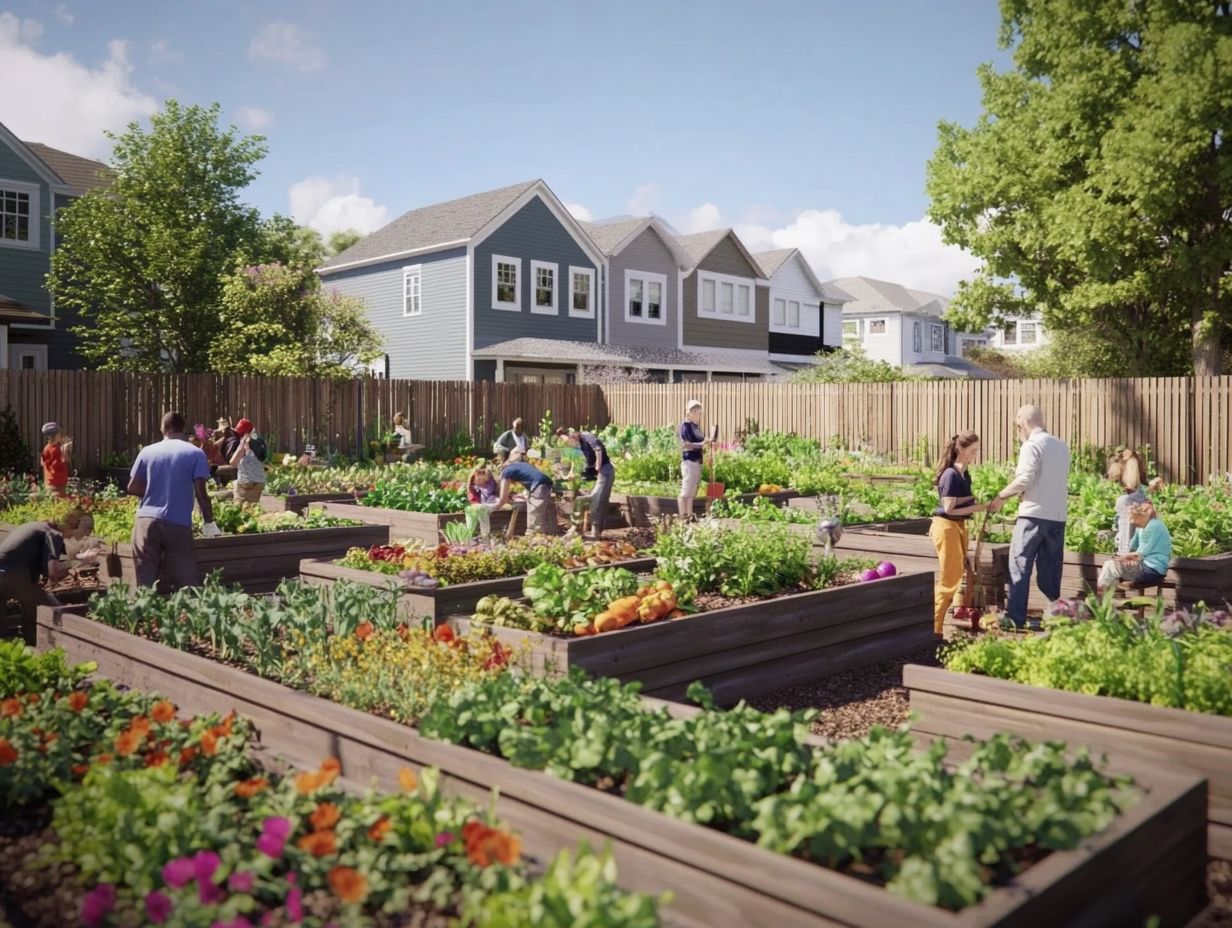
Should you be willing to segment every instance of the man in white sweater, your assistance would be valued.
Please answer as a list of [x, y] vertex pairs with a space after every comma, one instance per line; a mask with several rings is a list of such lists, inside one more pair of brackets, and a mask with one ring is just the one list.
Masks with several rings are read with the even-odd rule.
[[1035, 568], [1037, 586], [1050, 602], [1059, 599], [1064, 550], [1064, 540], [1067, 515], [1070, 454], [1067, 444], [1045, 431], [1043, 412], [1035, 405], [1025, 405], [1019, 409], [1015, 422], [1022, 443], [1014, 478], [989, 504], [989, 513], [998, 511], [1009, 497], [1021, 495], [1009, 556], [1010, 583], [1007, 615], [1019, 628], [1026, 627], [1027, 605], [1032, 569]]

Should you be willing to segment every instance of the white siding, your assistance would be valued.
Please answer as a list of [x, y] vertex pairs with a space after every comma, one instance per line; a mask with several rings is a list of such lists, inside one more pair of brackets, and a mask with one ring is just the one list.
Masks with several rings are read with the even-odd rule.
[[[819, 294], [800, 266], [798, 257], [794, 257], [782, 264], [772, 277], [770, 287], [770, 331], [815, 336], [821, 335], [819, 312]], [[797, 301], [801, 303], [799, 328], [774, 324], [775, 299]]]
[[824, 304], [822, 327], [823, 342], [827, 347], [842, 346], [842, 326], [843, 316], [841, 304]]
[[[1049, 342], [1048, 336], [1041, 322], [1036, 319], [1028, 319], [1016, 318], [1009, 321], [1009, 325], [1014, 326], [1016, 338], [1013, 342], [1007, 344], [1004, 339], [1004, 330], [1000, 328], [990, 330], [989, 344], [993, 347], [1009, 352], [1034, 350], [1043, 346]], [[1022, 343], [1022, 327], [1024, 323], [1035, 324], [1036, 339], [1034, 343]]]
[[[844, 314], [843, 322], [863, 320], [863, 332], [862, 345], [869, 359], [884, 361], [895, 366], [901, 366], [903, 362], [901, 347], [902, 318], [900, 313], [891, 311], [883, 313]], [[869, 322], [884, 319], [885, 325], [885, 334], [870, 334], [869, 329]]]

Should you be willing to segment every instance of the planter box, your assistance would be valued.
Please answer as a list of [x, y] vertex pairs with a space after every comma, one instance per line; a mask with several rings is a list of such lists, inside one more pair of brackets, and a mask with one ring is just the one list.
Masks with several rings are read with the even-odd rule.
[[1163, 928], [1184, 925], [1205, 903], [1202, 819], [1206, 785], [1192, 777], [1143, 779], [1150, 792], [1110, 827], [1075, 850], [1053, 854], [976, 906], [956, 914], [909, 902], [869, 883], [771, 852], [717, 831], [675, 820], [612, 796], [468, 749], [422, 738], [414, 729], [294, 691], [227, 666], [167, 648], [103, 626], [63, 609], [42, 609], [39, 622], [40, 647], [63, 646], [70, 661], [96, 660], [101, 674], [125, 685], [162, 693], [186, 713], [238, 711], [256, 722], [263, 747], [313, 768], [326, 754], [338, 757], [347, 780], [396, 790], [397, 772], [403, 765], [439, 767], [443, 788], [485, 804], [495, 800], [497, 814], [522, 835], [528, 853], [545, 856], [585, 839], [594, 847], [610, 846], [624, 887], [649, 892], [672, 890], [674, 923], [692, 926], [757, 926], [761, 928], [884, 928], [887, 924], [927, 928], [965, 928], [1081, 925], [1088, 928], [1142, 923], [1149, 914], [1161, 915]]
[[1106, 752], [1113, 764], [1127, 768], [1144, 766], [1169, 771], [1186, 771], [1209, 779], [1208, 842], [1210, 856], [1232, 860], [1232, 718], [1145, 704], [1122, 699], [1068, 692], [936, 668], [909, 665], [904, 668], [904, 684], [910, 691], [911, 710], [919, 715], [915, 730], [934, 736], [957, 739], [969, 734], [981, 739], [996, 731], [1009, 731], [1030, 739], [1058, 739], [1089, 747], [1095, 753]]
[[[892, 531], [906, 534], [927, 535], [931, 524], [931, 517], [917, 517], [917, 518], [889, 521], [844, 524], [844, 531], [860, 529], [876, 531]], [[789, 500], [787, 505], [792, 508], [797, 508], [817, 512], [820, 518], [823, 500], [818, 497], [800, 497]]]
[[318, 503], [344, 501], [360, 498], [363, 494], [358, 494], [353, 493], [333, 493], [297, 494], [284, 496], [262, 495], [260, 505], [263, 510], [269, 512], [282, 512], [287, 511], [302, 514], [306, 512], [310, 506]]
[[[1199, 558], [1173, 558], [1167, 577], [1168, 584], [1163, 590], [1165, 601], [1189, 605], [1202, 601], [1218, 607], [1232, 600], [1232, 551]], [[1111, 555], [1087, 554], [1066, 551], [1064, 558], [1061, 597], [1072, 597], [1094, 589], [1102, 565]], [[1034, 584], [1033, 578], [1029, 606], [1042, 609], [1048, 602]]]
[[[378, 543], [383, 544], [412, 540], [434, 545], [441, 541], [443, 527], [449, 523], [465, 521], [464, 513], [435, 514], [405, 511], [365, 506], [352, 500], [328, 502], [313, 506], [336, 516], [361, 521], [370, 525], [387, 527], [387, 531]], [[504, 509], [490, 513], [490, 527], [493, 534], [503, 534], [514, 512], [520, 513], [515, 533], [524, 535], [526, 523], [524, 505], [513, 509]]]
[[[515, 646], [530, 646], [534, 668], [548, 673], [579, 667], [593, 674], [641, 682], [647, 695], [668, 699], [683, 699], [689, 684], [698, 679], [710, 688], [719, 704], [724, 705], [848, 669], [873, 664], [933, 642], [932, 623], [933, 578], [929, 572], [795, 595], [645, 625], [635, 624], [619, 630], [588, 637], [559, 638], [519, 629], [491, 628], [494, 635]], [[469, 631], [470, 619], [453, 619], [460, 631]]]
[[[410, 616], [442, 618], [450, 615], [471, 614], [480, 599], [488, 595], [520, 597], [525, 575], [455, 585], [432, 590], [408, 590], [400, 593], [399, 606]], [[341, 566], [324, 559], [304, 559], [299, 566], [300, 579], [308, 585], [331, 585], [341, 579], [372, 586], [383, 587], [399, 585], [396, 577], [369, 571]], [[653, 571], [657, 564], [656, 558], [650, 557], [629, 560], [602, 566], [621, 567], [638, 573]]]
[[[195, 538], [193, 545], [199, 571], [203, 576], [216, 569], [221, 569], [224, 582], [242, 585], [247, 592], [270, 592], [284, 580], [299, 577], [299, 562], [305, 558], [339, 558], [351, 547], [366, 547], [386, 542], [385, 532], [381, 526], [360, 525], [245, 535], [231, 535], [214, 538]], [[117, 543], [112, 554], [101, 560], [100, 573], [108, 583], [123, 582], [131, 587], [136, 585], [135, 561], [130, 543]]]
[[[678, 500], [674, 497], [634, 495], [612, 492], [611, 502], [620, 506], [627, 525], [631, 527], [651, 527], [664, 517], [678, 515]], [[747, 493], [734, 497], [745, 504], [761, 496], [772, 500], [778, 505], [783, 505], [789, 500], [800, 496], [797, 490], [785, 489], [778, 493], [770, 494]], [[698, 517], [704, 516], [710, 502], [704, 495], [693, 499], [693, 514]]]

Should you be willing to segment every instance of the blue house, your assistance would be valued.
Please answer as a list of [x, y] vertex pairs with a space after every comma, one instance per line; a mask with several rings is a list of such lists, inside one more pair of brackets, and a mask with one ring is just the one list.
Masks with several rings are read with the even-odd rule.
[[[317, 268], [324, 287], [364, 299], [370, 319], [384, 337], [387, 354], [382, 373], [392, 378], [542, 382], [575, 382], [579, 364], [566, 361], [565, 343], [594, 345], [601, 340], [600, 293], [604, 256], [544, 182], [535, 180], [409, 211]], [[544, 347], [528, 356], [524, 350], [527, 340]]]
[[90, 189], [110, 184], [110, 172], [106, 165], [40, 144], [22, 141], [0, 123], [0, 368], [50, 369], [73, 369], [83, 366], [74, 349], [75, 339], [69, 330], [78, 320], [57, 311], [45, 282], [56, 241], [55, 213]]

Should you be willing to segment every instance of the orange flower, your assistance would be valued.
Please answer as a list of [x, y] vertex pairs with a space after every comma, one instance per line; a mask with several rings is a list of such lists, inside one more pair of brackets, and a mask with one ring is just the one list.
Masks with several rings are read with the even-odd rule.
[[301, 837], [297, 843], [300, 849], [317, 857], [323, 857], [336, 852], [336, 836], [332, 830], [318, 830]]
[[115, 752], [121, 756], [127, 756], [133, 754], [140, 745], [144, 736], [129, 729], [124, 731], [116, 738], [115, 745]]
[[433, 632], [433, 637], [437, 642], [446, 644], [453, 643], [456, 639], [456, 634], [451, 626], [447, 625], [439, 625]]
[[129, 722], [128, 730], [143, 737], [149, 734], [152, 726], [150, 720], [145, 716], [136, 716]]
[[179, 756], [179, 766], [185, 766], [189, 763], [196, 757], [197, 751], [195, 747], [189, 746], [182, 749]]
[[201, 740], [201, 750], [204, 755], [211, 757], [216, 755], [217, 749], [217, 738], [212, 729], [202, 733]]
[[407, 792], [412, 792], [417, 788], [418, 780], [414, 771], [409, 768], [404, 767], [399, 770], [398, 779], [399, 783], [402, 789]]
[[101, 753], [95, 759], [95, 763], [99, 765], [106, 765], [111, 763], [113, 759], [112, 755], [109, 753]]
[[296, 775], [294, 779], [294, 785], [297, 792], [301, 795], [307, 795], [321, 788], [324, 784], [319, 773], [315, 772], [304, 772]]
[[74, 691], [68, 698], [69, 709], [75, 713], [80, 713], [88, 705], [89, 699], [89, 695], [82, 691]]
[[34, 692], [27, 694], [26, 699], [27, 703], [32, 704], [37, 704], [40, 698], [39, 694]]
[[368, 829], [368, 836], [373, 842], [380, 843], [389, 832], [392, 826], [388, 816], [383, 816]]
[[19, 698], [13, 697], [0, 701], [0, 717], [11, 717], [16, 718], [21, 716], [22, 712], [22, 705]]
[[468, 857], [477, 866], [486, 867], [498, 862], [508, 866], [515, 864], [520, 857], [521, 841], [517, 836], [485, 825], [475, 820], [464, 825], [462, 831]]
[[80, 778], [88, 772], [89, 768], [88, 764], [76, 764], [71, 767], [72, 776]]
[[147, 755], [145, 759], [145, 767], [151, 767], [160, 766], [168, 761], [168, 755], [163, 750], [155, 750]]
[[6, 738], [0, 738], [0, 767], [13, 764], [19, 758], [19, 753]]
[[238, 797], [247, 799], [252, 797], [264, 790], [268, 785], [267, 779], [263, 777], [255, 777], [236, 784], [235, 788], [235, 792]]
[[233, 724], [236, 718], [236, 713], [233, 709], [224, 718], [220, 724], [214, 727], [215, 733], [221, 737], [229, 737], [232, 733]]
[[350, 867], [336, 866], [328, 872], [328, 881], [331, 889], [337, 898], [344, 903], [359, 903], [364, 901], [368, 893], [368, 882], [362, 874]]
[[368, 640], [375, 633], [375, 628], [371, 622], [365, 621], [358, 625], [355, 632], [357, 638], [362, 641]]
[[341, 765], [338, 759], [330, 757], [324, 760], [320, 766], [319, 771], [324, 785], [331, 785], [341, 772]]
[[41, 739], [45, 745], [49, 745], [57, 741], [59, 737], [58, 733], [52, 732], [40, 734]]
[[150, 714], [155, 723], [164, 724], [170, 722], [174, 719], [176, 711], [175, 705], [168, 700], [161, 700], [153, 706]]
[[321, 802], [308, 818], [315, 831], [324, 831], [332, 829], [337, 823], [341, 816], [341, 811], [335, 804], [328, 802]]

